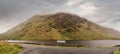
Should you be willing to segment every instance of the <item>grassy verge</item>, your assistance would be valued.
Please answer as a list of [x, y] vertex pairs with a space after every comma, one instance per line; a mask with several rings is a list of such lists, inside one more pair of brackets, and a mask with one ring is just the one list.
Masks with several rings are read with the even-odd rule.
[[0, 42], [0, 54], [18, 54], [21, 50], [22, 52], [22, 47], [16, 44], [11, 44], [4, 42]]
[[120, 51], [115, 51], [114, 54], [120, 54]]
[[45, 44], [39, 46], [43, 46], [54, 47], [67, 48], [89, 48], [87, 46], [79, 45], [43, 45]]

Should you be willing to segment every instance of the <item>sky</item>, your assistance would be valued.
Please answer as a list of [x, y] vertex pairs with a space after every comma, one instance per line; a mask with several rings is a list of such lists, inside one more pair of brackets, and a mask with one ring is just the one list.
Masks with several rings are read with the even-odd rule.
[[61, 12], [66, 12], [76, 14], [89, 20], [93, 22], [102, 26], [114, 29], [120, 31], [120, 24], [119, 26], [120, 22], [120, 0], [0, 0], [0, 33], [3, 33], [19, 24], [20, 23], [37, 14], [41, 14]]

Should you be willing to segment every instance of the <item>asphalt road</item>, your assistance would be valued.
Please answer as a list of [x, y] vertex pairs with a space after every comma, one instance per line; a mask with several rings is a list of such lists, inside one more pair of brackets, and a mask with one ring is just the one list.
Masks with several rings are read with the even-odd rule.
[[22, 45], [24, 48], [23, 52], [19, 53], [22, 54], [113, 54], [113, 51], [117, 49], [115, 48], [67, 48], [53, 47], [48, 47], [35, 45], [23, 44]]

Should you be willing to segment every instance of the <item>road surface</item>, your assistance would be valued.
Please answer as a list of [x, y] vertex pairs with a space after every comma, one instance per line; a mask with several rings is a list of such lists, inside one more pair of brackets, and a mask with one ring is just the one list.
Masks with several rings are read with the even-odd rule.
[[118, 49], [116, 48], [66, 48], [54, 47], [50, 47], [42, 46], [34, 45], [24, 44], [20, 44], [26, 49], [22, 50], [24, 51], [19, 54], [113, 54], [113, 51]]

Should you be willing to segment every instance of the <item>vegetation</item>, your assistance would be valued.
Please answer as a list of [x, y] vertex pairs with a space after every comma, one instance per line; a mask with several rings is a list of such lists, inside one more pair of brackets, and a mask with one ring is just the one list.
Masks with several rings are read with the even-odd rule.
[[0, 42], [0, 54], [18, 54], [22, 49], [22, 47], [18, 45], [14, 44], [10, 44], [5, 42]]
[[[49, 15], [38, 15], [34, 16], [27, 21], [20, 24], [14, 28], [3, 34], [0, 35], [2, 36], [1, 39], [12, 39], [17, 40], [15, 39], [30, 40], [101, 40], [114, 39], [120, 38], [120, 37], [117, 36], [120, 36], [120, 35], [116, 35], [114, 33], [116, 33], [120, 34], [120, 33], [112, 29], [102, 27], [98, 25], [83, 18], [76, 15], [74, 15], [67, 13], [55, 13], [57, 14]], [[116, 36], [118, 37], [116, 38], [115, 36]]]
[[115, 51], [114, 54], [120, 54], [120, 51]]
[[62, 47], [67, 48], [65, 47], [72, 48], [89, 48], [87, 46], [81, 45], [60, 45], [56, 47]]

